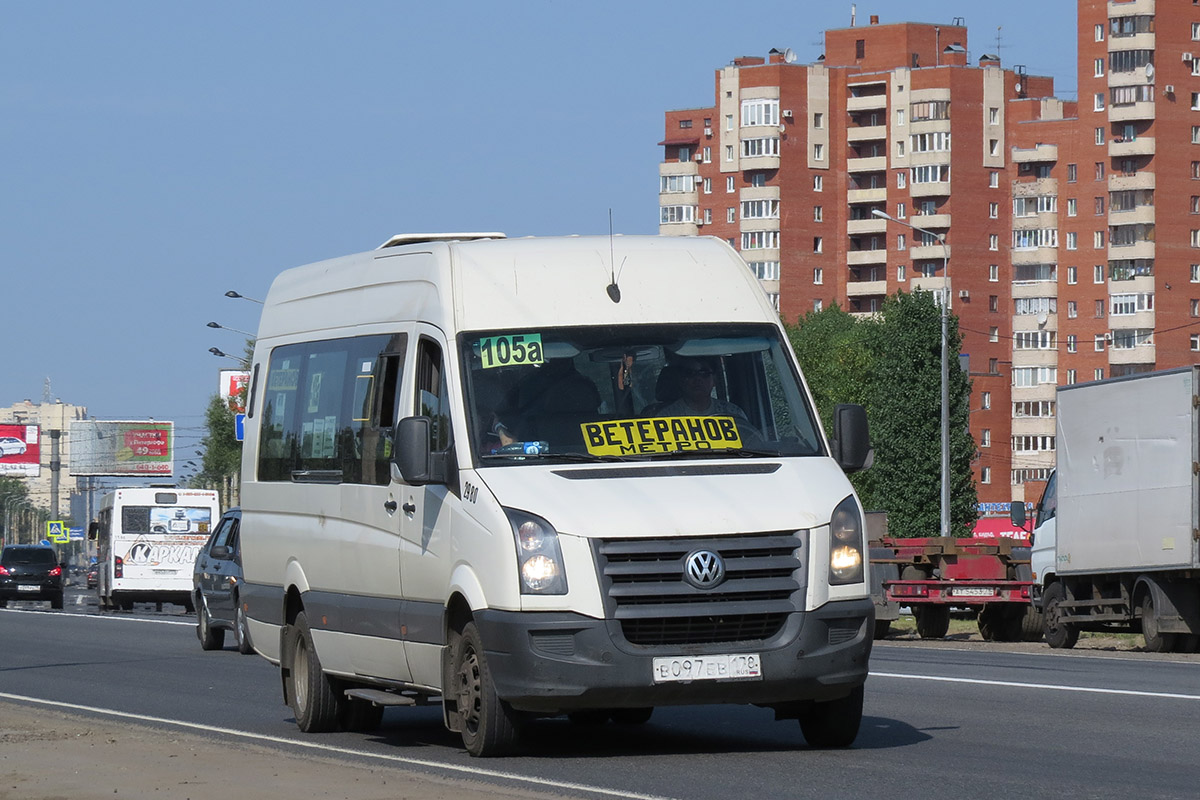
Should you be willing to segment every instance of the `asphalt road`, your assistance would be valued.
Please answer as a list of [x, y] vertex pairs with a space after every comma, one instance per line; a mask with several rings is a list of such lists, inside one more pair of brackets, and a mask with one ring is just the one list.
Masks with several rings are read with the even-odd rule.
[[36, 705], [37, 700], [61, 703], [65, 709], [127, 722], [182, 726], [221, 741], [248, 740], [290, 752], [317, 749], [343, 760], [399, 764], [432, 776], [473, 778], [505, 791], [522, 788], [580, 797], [634, 796], [724, 800], [741, 797], [964, 798], [993, 797], [1196, 798], [1200, 781], [1196, 744], [1200, 730], [1200, 659], [1131, 654], [1120, 657], [1032, 648], [1028, 653], [988, 646], [976, 648], [878, 643], [872, 658], [864, 724], [854, 748], [835, 752], [808, 749], [795, 721], [775, 722], [770, 711], [741, 707], [659, 708], [648, 725], [584, 727], [559, 719], [537, 723], [522, 755], [498, 760], [471, 760], [455, 735], [442, 729], [438, 708], [388, 709], [382, 729], [372, 734], [302, 735], [282, 702], [277, 670], [258, 656], [241, 656], [231, 647], [207, 654], [199, 649], [191, 619], [180, 612], [93, 615], [86, 605], [68, 606], [66, 613], [0, 609], [0, 700]]

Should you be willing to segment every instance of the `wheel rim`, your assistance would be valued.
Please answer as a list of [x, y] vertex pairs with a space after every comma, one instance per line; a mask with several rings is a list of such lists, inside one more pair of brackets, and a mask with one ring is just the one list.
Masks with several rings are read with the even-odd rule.
[[200, 598], [199, 621], [201, 638], [206, 640], [209, 638], [210, 630], [209, 617], [206, 603], [203, 596]]
[[246, 623], [244, 611], [240, 603], [237, 607], [236, 618], [236, 633], [239, 645], [240, 645], [245, 641], [246, 631]]
[[306, 640], [302, 636], [297, 638], [293, 668], [293, 687], [297, 711], [301, 714], [306, 707], [307, 699], [309, 668]]
[[481, 675], [478, 655], [473, 646], [467, 643], [458, 675], [457, 701], [464, 729], [473, 735], [478, 732], [480, 725], [480, 716], [482, 704]]

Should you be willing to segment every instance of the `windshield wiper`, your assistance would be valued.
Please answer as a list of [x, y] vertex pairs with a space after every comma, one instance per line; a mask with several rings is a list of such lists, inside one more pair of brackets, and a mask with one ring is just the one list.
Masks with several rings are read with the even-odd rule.
[[778, 451], [760, 450], [749, 448], [721, 448], [717, 449], [698, 449], [676, 450], [654, 453], [643, 454], [638, 457], [650, 460], [661, 457], [674, 458], [704, 457], [727, 458], [779, 458], [783, 456]]
[[622, 462], [630, 460], [627, 456], [597, 455], [580, 452], [553, 452], [541, 451], [532, 453], [519, 452], [483, 454], [479, 457], [484, 460], [521, 460], [525, 459], [556, 460], [585, 463], [608, 462]]

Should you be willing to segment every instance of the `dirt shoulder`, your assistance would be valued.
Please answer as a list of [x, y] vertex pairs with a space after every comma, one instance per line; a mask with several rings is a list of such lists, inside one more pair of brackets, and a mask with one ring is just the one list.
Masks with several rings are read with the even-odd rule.
[[298, 798], [343, 798], [347, 800], [478, 800], [501, 798], [528, 800], [567, 796], [548, 792], [506, 790], [476, 781], [437, 777], [385, 765], [350, 764], [315, 754], [293, 755], [249, 742], [226, 743], [188, 732], [68, 714], [43, 707], [0, 701], [0, 800], [88, 800], [92, 798], [150, 797], [192, 800], [228, 800], [229, 796], [271, 800], [294, 800]]

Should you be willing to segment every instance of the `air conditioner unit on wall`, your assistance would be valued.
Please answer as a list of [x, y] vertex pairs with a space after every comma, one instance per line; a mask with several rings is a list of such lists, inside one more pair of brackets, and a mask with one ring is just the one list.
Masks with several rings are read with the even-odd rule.
[[959, 299], [968, 299], [970, 295], [968, 290], [962, 289], [964, 290], [959, 290], [958, 295]]
[[1175, 86], [1171, 84], [1164, 85], [1164, 94], [1171, 95], [1175, 93]]
[[782, 117], [786, 119], [791, 119], [793, 116], [793, 111], [784, 109], [782, 112]]
[[1192, 61], [1194, 57], [1191, 52], [1183, 52], [1181, 55], [1181, 61], [1185, 62]]

